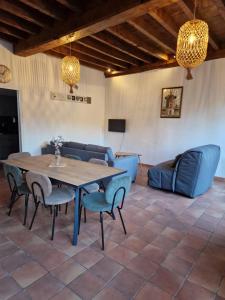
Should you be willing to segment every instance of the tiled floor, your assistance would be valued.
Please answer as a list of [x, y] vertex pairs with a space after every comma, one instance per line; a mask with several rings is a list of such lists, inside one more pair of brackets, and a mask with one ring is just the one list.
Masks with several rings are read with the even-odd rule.
[[[128, 233], [124, 236], [120, 220], [112, 221], [109, 216], [105, 216], [105, 243], [106, 249], [103, 253], [100, 248], [100, 225], [96, 214], [88, 213], [86, 224], [82, 223], [78, 247], [71, 246], [71, 240], [73, 224], [73, 208], [71, 204], [68, 216], [61, 211], [56, 224], [56, 232], [54, 242], [50, 241], [51, 216], [48, 210], [41, 207], [32, 232], [22, 225], [23, 213], [23, 199], [19, 200], [13, 210], [11, 218], [6, 215], [9, 193], [5, 181], [1, 178], [0, 187], [0, 299], [23, 300], [27, 299], [42, 300], [52, 299], [56, 300], [91, 299], [112, 299], [165, 300], [169, 299], [186, 300], [221, 300], [225, 298], [225, 183], [217, 182], [208, 193], [195, 199], [191, 199], [165, 192], [155, 190], [140, 184], [133, 185], [132, 191], [126, 200], [123, 213]], [[29, 215], [29, 222], [33, 211], [32, 200], [30, 200]], [[139, 177], [138, 183], [144, 184], [147, 178]]]

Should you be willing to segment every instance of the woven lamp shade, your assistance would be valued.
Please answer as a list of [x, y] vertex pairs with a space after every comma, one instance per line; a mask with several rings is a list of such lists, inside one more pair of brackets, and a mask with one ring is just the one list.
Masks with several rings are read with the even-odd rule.
[[65, 56], [62, 60], [61, 66], [61, 70], [62, 80], [67, 84], [70, 86], [70, 93], [73, 93], [73, 86], [74, 86], [79, 82], [80, 78], [80, 65], [79, 61], [76, 57], [72, 56]]
[[195, 19], [184, 23], [180, 28], [178, 36], [177, 45], [176, 55], [176, 59], [179, 65], [185, 68], [190, 69], [198, 66], [203, 63], [206, 57], [207, 53], [207, 49], [209, 36], [208, 31], [208, 27], [207, 23], [201, 20]]

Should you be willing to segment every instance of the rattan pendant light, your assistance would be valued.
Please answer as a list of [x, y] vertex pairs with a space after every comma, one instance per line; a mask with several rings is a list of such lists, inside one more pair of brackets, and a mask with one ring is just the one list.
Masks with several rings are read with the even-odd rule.
[[187, 79], [192, 79], [191, 69], [196, 67], [203, 63], [206, 57], [207, 53], [208, 42], [209, 36], [208, 31], [208, 27], [207, 23], [201, 20], [195, 18], [196, 4], [196, 0], [195, 2], [194, 19], [185, 23], [180, 27], [177, 42], [176, 59], [179, 65], [187, 69], [188, 71]]
[[79, 82], [80, 78], [80, 66], [79, 59], [78, 59], [74, 56], [71, 55], [71, 44], [70, 46], [70, 54], [69, 56], [65, 56], [62, 60], [61, 67], [61, 72], [62, 80], [67, 84], [70, 86], [70, 93], [73, 93], [73, 87], [76, 87], [77, 89], [77, 83]]

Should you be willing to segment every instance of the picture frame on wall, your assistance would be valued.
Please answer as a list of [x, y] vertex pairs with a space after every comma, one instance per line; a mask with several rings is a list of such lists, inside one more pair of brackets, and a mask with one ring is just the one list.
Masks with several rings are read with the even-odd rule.
[[161, 105], [160, 118], [180, 118], [181, 116], [182, 101], [183, 95], [183, 86], [177, 86], [179, 87], [175, 87], [163, 88], [162, 90]]

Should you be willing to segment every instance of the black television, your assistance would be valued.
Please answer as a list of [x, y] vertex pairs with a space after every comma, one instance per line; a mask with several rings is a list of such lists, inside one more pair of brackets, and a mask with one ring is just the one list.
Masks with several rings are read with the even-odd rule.
[[108, 131], [113, 132], [125, 132], [126, 126], [126, 120], [124, 119], [108, 119]]

